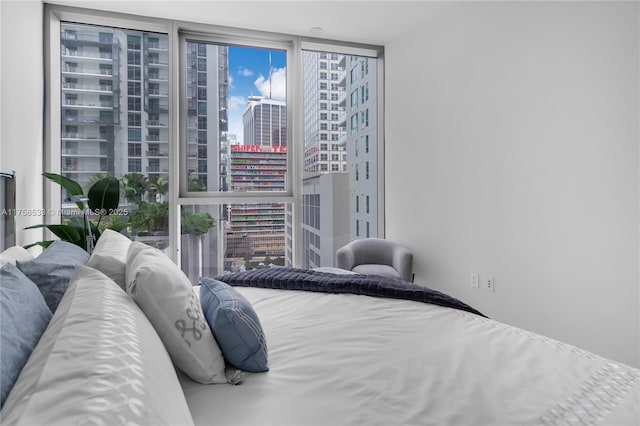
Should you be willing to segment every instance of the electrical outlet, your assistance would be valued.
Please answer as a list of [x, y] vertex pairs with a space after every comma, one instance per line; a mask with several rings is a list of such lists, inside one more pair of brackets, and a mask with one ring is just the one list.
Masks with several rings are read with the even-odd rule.
[[484, 287], [489, 291], [494, 292], [495, 290], [495, 282], [493, 277], [486, 277], [486, 279], [484, 281]]
[[471, 286], [477, 288], [479, 287], [479, 275], [476, 273], [472, 273], [471, 275], [470, 282]]

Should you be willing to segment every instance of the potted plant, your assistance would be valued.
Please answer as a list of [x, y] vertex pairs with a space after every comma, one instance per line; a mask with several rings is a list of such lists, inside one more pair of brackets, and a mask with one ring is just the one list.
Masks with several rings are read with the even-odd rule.
[[[100, 223], [108, 216], [119, 213], [120, 182], [113, 176], [104, 177], [96, 181], [89, 189], [85, 196], [81, 186], [75, 181], [59, 174], [53, 173], [43, 173], [44, 177], [62, 186], [69, 193], [71, 201], [75, 201], [82, 215], [74, 216], [60, 224], [42, 224], [31, 226], [25, 229], [41, 228], [45, 227], [62, 240], [76, 244], [86, 250], [91, 252], [91, 248], [99, 238], [101, 234], [100, 229], [105, 229]], [[118, 232], [127, 224], [122, 221], [110, 221], [108, 227]], [[54, 241], [48, 240], [29, 244], [25, 248], [40, 245], [46, 248]]]

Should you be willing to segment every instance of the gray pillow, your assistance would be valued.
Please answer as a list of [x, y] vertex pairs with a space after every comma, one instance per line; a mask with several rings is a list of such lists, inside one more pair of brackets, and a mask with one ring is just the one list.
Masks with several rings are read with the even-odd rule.
[[71, 277], [77, 265], [86, 264], [89, 258], [89, 254], [80, 247], [74, 244], [62, 240], [58, 240], [53, 243], [38, 256], [34, 260], [26, 262], [16, 262], [17, 267], [31, 280], [37, 285], [45, 299], [47, 305], [53, 314], [55, 311], [59, 302], [67, 288]]
[[21, 371], [48, 324], [52, 316], [38, 287], [17, 268], [11, 264], [6, 264], [0, 271], [0, 333], [1, 339], [0, 346], [2, 350], [0, 383], [1, 387], [0, 402], [0, 407], [4, 404], [5, 400], [16, 381]]

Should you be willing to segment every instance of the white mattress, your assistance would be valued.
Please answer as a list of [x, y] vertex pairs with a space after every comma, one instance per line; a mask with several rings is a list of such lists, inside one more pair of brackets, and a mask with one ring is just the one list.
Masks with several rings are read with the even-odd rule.
[[248, 374], [241, 385], [202, 385], [180, 376], [190, 410], [197, 425], [402, 425], [425, 424], [444, 425], [584, 424], [624, 425], [640, 424], [640, 371], [562, 343], [465, 312], [417, 302], [361, 296], [236, 287], [253, 305], [261, 320], [268, 344], [270, 372]]

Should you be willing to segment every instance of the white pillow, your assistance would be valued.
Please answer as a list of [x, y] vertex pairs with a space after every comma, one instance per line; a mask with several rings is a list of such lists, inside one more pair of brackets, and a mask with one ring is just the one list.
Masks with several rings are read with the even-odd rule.
[[102, 273], [81, 264], [76, 269], [69, 286], [44, 334], [35, 348], [3, 406], [2, 424], [119, 424], [192, 425], [193, 421], [171, 360], [159, 337], [142, 311], [120, 287]]
[[115, 281], [123, 290], [125, 286], [125, 269], [128, 249], [131, 244], [131, 240], [125, 236], [119, 233], [109, 229], [105, 229], [98, 240], [89, 260], [87, 265], [100, 271]]
[[17, 261], [26, 262], [34, 260], [34, 256], [33, 256], [25, 249], [21, 246], [12, 246], [3, 251], [0, 255], [0, 268], [7, 263], [10, 263], [15, 266]]
[[194, 380], [205, 384], [226, 382], [224, 359], [203, 314], [200, 304], [193, 290], [192, 284], [183, 272], [164, 254], [159, 250], [139, 242], [133, 242], [128, 251], [126, 271], [126, 289], [152, 323], [176, 365], [179, 368]]

